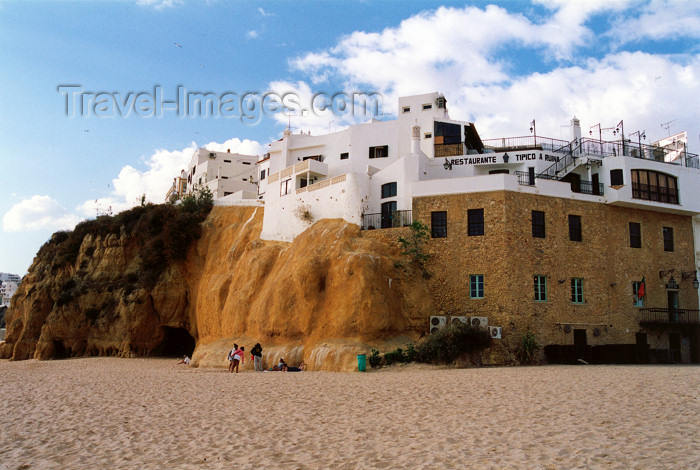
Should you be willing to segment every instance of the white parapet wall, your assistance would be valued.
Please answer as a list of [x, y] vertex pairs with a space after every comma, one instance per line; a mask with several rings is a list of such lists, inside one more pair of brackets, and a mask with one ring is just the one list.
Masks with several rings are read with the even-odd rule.
[[370, 191], [369, 178], [366, 174], [350, 173], [326, 179], [312, 185], [297, 189], [286, 195], [266, 198], [262, 232], [260, 237], [266, 240], [293, 241], [295, 237], [307, 229], [315, 222], [322, 219], [343, 219], [350, 223], [361, 225], [363, 212], [367, 209]]

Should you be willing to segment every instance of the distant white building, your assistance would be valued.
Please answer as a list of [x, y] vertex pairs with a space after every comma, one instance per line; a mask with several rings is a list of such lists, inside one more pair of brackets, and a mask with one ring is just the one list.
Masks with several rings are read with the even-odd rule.
[[226, 197], [241, 198], [257, 198], [257, 191], [256, 164], [258, 156], [226, 152], [211, 151], [204, 148], [199, 148], [194, 153], [187, 168], [181, 172], [180, 176], [175, 178], [166, 196], [166, 200], [170, 200], [174, 193], [181, 197], [185, 194], [192, 193], [197, 186], [209, 188], [215, 200]]
[[0, 306], [9, 306], [11, 298], [15, 293], [18, 288], [21, 281], [21, 277], [19, 275], [7, 273], [0, 273]]

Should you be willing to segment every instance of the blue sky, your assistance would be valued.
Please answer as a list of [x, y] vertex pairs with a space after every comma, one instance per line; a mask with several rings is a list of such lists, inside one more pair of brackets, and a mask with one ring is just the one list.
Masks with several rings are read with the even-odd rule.
[[[380, 92], [384, 117], [392, 115], [398, 96], [436, 91], [444, 92], [452, 118], [474, 121], [483, 138], [528, 134], [530, 120], [537, 119], [537, 134], [567, 139], [565, 126], [575, 113], [585, 130], [597, 123], [611, 128], [624, 118], [626, 134], [645, 129], [648, 143], [669, 135], [660, 124], [672, 121], [669, 132], [688, 131], [691, 153], [700, 152], [700, 1], [577, 1], [555, 0], [495, 2], [369, 1], [275, 1], [257, 2], [212, 0], [0, 1], [0, 181], [0, 271], [25, 274], [37, 250], [55, 230], [72, 228], [76, 222], [110, 210], [116, 212], [135, 204], [142, 193], [152, 202], [161, 202], [173, 176], [184, 166], [196, 146], [260, 154], [285, 128], [289, 118], [283, 113], [262, 117], [253, 125], [234, 117], [180, 117], [173, 111], [164, 111], [160, 117], [66, 115], [66, 96], [56, 89], [61, 85], [80, 85], [83, 92], [119, 93], [120, 97], [161, 88], [164, 99], [174, 99], [178, 85], [191, 92], [232, 93], [295, 93], [301, 103], [308, 103], [315, 92]], [[292, 126], [318, 133], [339, 129], [368, 116], [321, 114], [291, 118]]]

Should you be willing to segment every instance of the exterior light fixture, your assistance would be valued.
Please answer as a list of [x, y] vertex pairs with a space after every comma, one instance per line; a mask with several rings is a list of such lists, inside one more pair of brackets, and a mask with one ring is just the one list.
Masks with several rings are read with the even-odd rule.
[[671, 277], [669, 280], [668, 284], [666, 286], [667, 289], [672, 290], [676, 290], [678, 289], [678, 285], [677, 282], [674, 277]]
[[534, 118], [530, 124], [530, 132], [533, 133], [534, 143], [535, 146], [536, 144], [536, 122]]
[[688, 280], [692, 278], [693, 279], [692, 283], [693, 287], [697, 290], [700, 286], [700, 282], [698, 279], [697, 274], [697, 270], [690, 272], [683, 272], [682, 275], [682, 281]]

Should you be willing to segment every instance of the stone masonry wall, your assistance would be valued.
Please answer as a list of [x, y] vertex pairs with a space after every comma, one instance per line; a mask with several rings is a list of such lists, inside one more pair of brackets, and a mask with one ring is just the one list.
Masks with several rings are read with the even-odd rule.
[[[645, 277], [647, 290], [645, 307], [667, 308], [666, 285], [672, 275], [679, 283], [679, 307], [692, 309], [698, 306], [698, 295], [690, 280], [682, 281], [682, 272], [694, 271], [694, 250], [691, 217], [568, 199], [501, 191], [485, 193], [449, 195], [415, 198], [413, 205], [413, 218], [431, 226], [431, 211], [447, 211], [447, 237], [430, 239], [427, 249], [431, 256], [427, 264], [430, 274], [429, 289], [440, 315], [486, 316], [490, 325], [503, 326], [503, 347], [511, 352], [517, 348], [523, 334], [531, 328], [540, 344], [573, 344], [573, 332], [565, 332], [563, 324], [570, 324], [576, 329], [586, 329], [588, 345], [613, 344], [635, 344], [635, 332], [646, 331], [651, 348], [668, 348], [668, 335], [656, 330], [644, 330], [639, 326], [640, 308], [633, 306], [632, 283]], [[467, 236], [467, 209], [484, 208], [485, 236]], [[469, 274], [484, 274], [485, 294], [483, 299], [469, 299]], [[531, 210], [544, 211], [546, 238], [532, 238]], [[547, 301], [537, 303], [534, 299], [533, 275], [547, 276]], [[582, 242], [569, 241], [568, 214], [581, 215]], [[628, 222], [640, 222], [642, 233], [642, 248], [630, 248]], [[571, 300], [571, 278], [582, 278], [584, 303], [574, 304]], [[664, 252], [662, 227], [672, 227], [674, 232], [674, 252]], [[685, 337], [682, 345], [684, 360], [688, 359], [688, 341]], [[675, 270], [662, 276], [660, 271]], [[600, 334], [594, 337], [596, 327]]]

